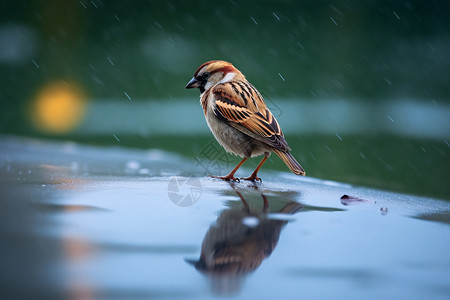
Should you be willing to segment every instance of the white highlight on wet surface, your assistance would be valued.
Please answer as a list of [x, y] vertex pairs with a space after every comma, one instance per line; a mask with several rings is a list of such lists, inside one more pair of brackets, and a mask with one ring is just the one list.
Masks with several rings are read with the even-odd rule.
[[81, 1], [80, 0], [80, 4], [86, 9], [87, 9], [86, 5]]
[[282, 221], [286, 221], [286, 222], [295, 220], [295, 219], [292, 215], [280, 213], [269, 213], [267, 216], [267, 218], [271, 220]]
[[127, 100], [131, 100], [131, 97], [127, 94], [128, 93], [124, 91], [124, 95], [129, 99]]
[[338, 133], [334, 134], [339, 138], [340, 141], [344, 141], [343, 140]]
[[330, 16], [331, 21], [336, 25], [338, 25], [338, 23], [331, 17]]
[[244, 225], [248, 227], [252, 227], [251, 228], [255, 227], [259, 225], [259, 221], [258, 218], [250, 216], [251, 217], [246, 217], [242, 219], [243, 226]]
[[120, 141], [116, 134], [113, 134], [113, 136], [119, 143]]
[[108, 56], [107, 59], [110, 63], [113, 67], [114, 65], [114, 63]]
[[285, 82], [286, 81], [285, 78], [280, 74], [282, 73], [278, 73], [279, 77]]
[[135, 170], [140, 168], [140, 163], [137, 161], [133, 160], [126, 162], [126, 167], [127, 169], [131, 169]]
[[147, 168], [143, 168], [139, 169], [138, 173], [141, 175], [148, 175], [150, 172], [151, 171]]
[[258, 25], [257, 21], [252, 17], [251, 16], [252, 21], [257, 25]]

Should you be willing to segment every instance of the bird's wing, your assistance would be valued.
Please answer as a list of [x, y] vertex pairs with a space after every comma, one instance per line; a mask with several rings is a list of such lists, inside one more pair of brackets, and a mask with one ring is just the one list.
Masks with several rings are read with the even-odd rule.
[[215, 86], [212, 91], [215, 97], [215, 107], [214, 112], [216, 116], [242, 132], [262, 142], [282, 151], [289, 151], [290, 149], [283, 136], [282, 131], [277, 121], [267, 106], [259, 92], [247, 81], [232, 81]]

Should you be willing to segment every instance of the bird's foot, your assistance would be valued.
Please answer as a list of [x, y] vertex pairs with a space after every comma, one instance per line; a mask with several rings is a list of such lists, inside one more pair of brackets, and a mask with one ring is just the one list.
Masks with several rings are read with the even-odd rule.
[[221, 179], [227, 181], [236, 181], [240, 182], [240, 179], [235, 177], [234, 176], [233, 174], [229, 174], [225, 176], [221, 176], [209, 175], [209, 177], [214, 178]]
[[255, 182], [258, 181], [262, 183], [262, 179], [255, 174], [253, 174], [248, 177], [242, 177], [239, 179], [251, 181]]

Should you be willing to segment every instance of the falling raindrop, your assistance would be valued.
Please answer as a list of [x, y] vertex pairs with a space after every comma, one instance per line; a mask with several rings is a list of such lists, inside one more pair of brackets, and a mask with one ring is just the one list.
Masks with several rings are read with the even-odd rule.
[[40, 69], [39, 65], [37, 63], [34, 59], [32, 59], [32, 63], [36, 66], [37, 69]]
[[274, 11], [273, 14], [277, 19], [279, 22], [280, 20], [280, 19]]
[[400, 20], [400, 18], [394, 10], [393, 13], [398, 20]]

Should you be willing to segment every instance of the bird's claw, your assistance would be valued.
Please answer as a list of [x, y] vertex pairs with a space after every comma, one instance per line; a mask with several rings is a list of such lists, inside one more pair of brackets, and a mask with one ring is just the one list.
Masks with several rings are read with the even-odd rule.
[[240, 179], [235, 177], [232, 175], [221, 176], [209, 175], [209, 177], [214, 178], [221, 179], [227, 181], [236, 181], [240, 182]]
[[255, 175], [252, 175], [248, 177], [242, 177], [239, 179], [246, 180], [256, 182], [258, 181], [262, 183], [262, 179], [259, 177]]

